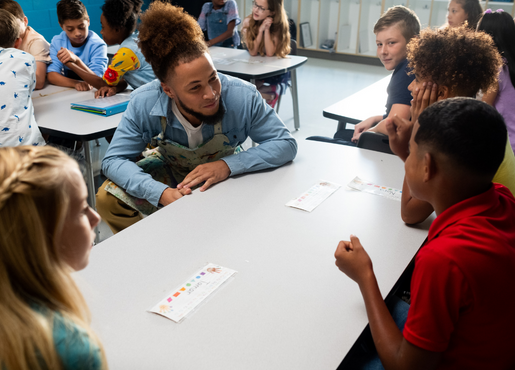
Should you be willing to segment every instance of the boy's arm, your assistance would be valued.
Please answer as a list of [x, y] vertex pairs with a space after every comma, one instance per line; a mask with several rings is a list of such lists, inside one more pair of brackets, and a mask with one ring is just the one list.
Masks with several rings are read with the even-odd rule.
[[86, 82], [80, 81], [75, 80], [64, 76], [59, 73], [55, 72], [48, 72], [47, 77], [49, 83], [59, 86], [68, 87], [72, 87], [79, 91], [86, 91], [91, 90], [89, 86]]
[[354, 134], [351, 140], [356, 143], [359, 139], [361, 133], [369, 129], [378, 123], [383, 119], [383, 115], [377, 115], [379, 116], [374, 116], [370, 117], [363, 121], [355, 125], [354, 130]]
[[47, 63], [43, 62], [36, 61], [36, 84], [35, 89], [38, 90], [44, 88], [45, 84], [46, 77], [47, 71]]
[[341, 241], [336, 250], [335, 255], [337, 267], [358, 284], [364, 300], [372, 336], [381, 361], [385, 369], [435, 369], [440, 359], [440, 353], [425, 350], [411, 344], [403, 336], [389, 312], [382, 298], [373, 269], [371, 260], [356, 236], [351, 235], [351, 241]]
[[227, 30], [225, 32], [218, 36], [208, 41], [208, 46], [211, 46], [224, 41], [233, 36], [234, 29], [236, 24], [236, 20], [232, 20], [227, 26]]
[[[410, 119], [410, 105], [400, 104], [393, 104], [391, 109], [387, 118], [391, 118], [396, 115], [402, 118], [406, 119]], [[376, 125], [376, 126], [369, 129], [369, 131], [381, 133], [387, 135], [387, 131], [386, 130], [384, 120], [380, 122]]]

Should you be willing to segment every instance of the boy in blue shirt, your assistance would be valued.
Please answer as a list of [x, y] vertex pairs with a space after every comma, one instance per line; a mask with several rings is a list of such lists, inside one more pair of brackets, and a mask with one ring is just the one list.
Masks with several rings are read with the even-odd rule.
[[92, 89], [88, 83], [81, 81], [79, 77], [67, 67], [67, 63], [74, 63], [78, 65], [83, 69], [100, 77], [102, 76], [107, 67], [108, 60], [107, 55], [107, 47], [104, 41], [94, 32], [89, 30], [89, 17], [85, 6], [78, 0], [62, 0], [57, 3], [57, 10], [58, 20], [63, 32], [52, 39], [50, 50], [50, 55], [53, 61], [48, 68], [48, 82], [59, 86], [74, 87], [79, 91], [86, 91]]
[[[381, 130], [381, 121], [388, 117], [392, 117], [396, 114], [405, 119], [410, 119], [411, 94], [408, 87], [415, 77], [407, 74], [407, 45], [412, 38], [419, 34], [420, 30], [420, 22], [416, 14], [411, 10], [403, 6], [394, 6], [386, 11], [377, 22], [374, 27], [374, 33], [376, 34], [377, 54], [386, 69], [393, 72], [392, 77], [387, 89], [388, 95], [385, 114], [371, 117], [361, 122], [355, 126], [354, 133], [352, 137], [352, 141], [357, 143], [362, 132], [366, 131], [375, 126], [377, 127], [372, 130], [386, 134], [385, 129]], [[340, 132], [337, 132], [334, 137], [349, 140], [345, 135], [342, 136]]]

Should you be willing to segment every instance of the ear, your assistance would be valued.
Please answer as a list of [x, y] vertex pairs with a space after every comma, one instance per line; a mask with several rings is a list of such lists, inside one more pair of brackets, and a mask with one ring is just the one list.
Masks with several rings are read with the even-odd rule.
[[17, 38], [15, 42], [13, 47], [17, 49], [18, 49], [22, 42], [22, 38], [20, 37], [18, 38]]
[[175, 91], [172, 88], [165, 84], [166, 83], [161, 82], [161, 86], [166, 95], [172, 99], [175, 99], [176, 93], [175, 95]]
[[449, 98], [450, 92], [448, 87], [444, 86], [438, 86], [438, 92], [437, 101], [444, 100], [448, 98]]
[[437, 169], [435, 159], [433, 155], [432, 155], [428, 152], [427, 151], [424, 155], [423, 165], [424, 167], [424, 175], [423, 180], [424, 182], [428, 182], [433, 179], [436, 175]]
[[28, 19], [25, 15], [24, 17], [24, 20], [23, 20], [26, 27], [28, 24]]

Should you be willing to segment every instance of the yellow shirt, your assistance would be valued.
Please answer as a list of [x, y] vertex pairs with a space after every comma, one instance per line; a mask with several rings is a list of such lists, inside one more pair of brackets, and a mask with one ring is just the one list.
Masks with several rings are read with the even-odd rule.
[[109, 86], [116, 86], [120, 81], [126, 72], [139, 69], [140, 67], [140, 63], [138, 58], [132, 50], [128, 48], [122, 47], [117, 52], [114, 56], [110, 64], [104, 74], [103, 79]]
[[501, 184], [505, 186], [515, 195], [515, 157], [508, 139], [507, 140], [504, 159], [499, 168], [492, 181]]

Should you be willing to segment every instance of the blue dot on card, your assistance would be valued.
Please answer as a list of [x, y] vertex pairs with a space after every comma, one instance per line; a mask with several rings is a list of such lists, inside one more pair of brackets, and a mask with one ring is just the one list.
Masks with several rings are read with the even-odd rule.
[[197, 279], [200, 279], [200, 276], [196, 276]]

